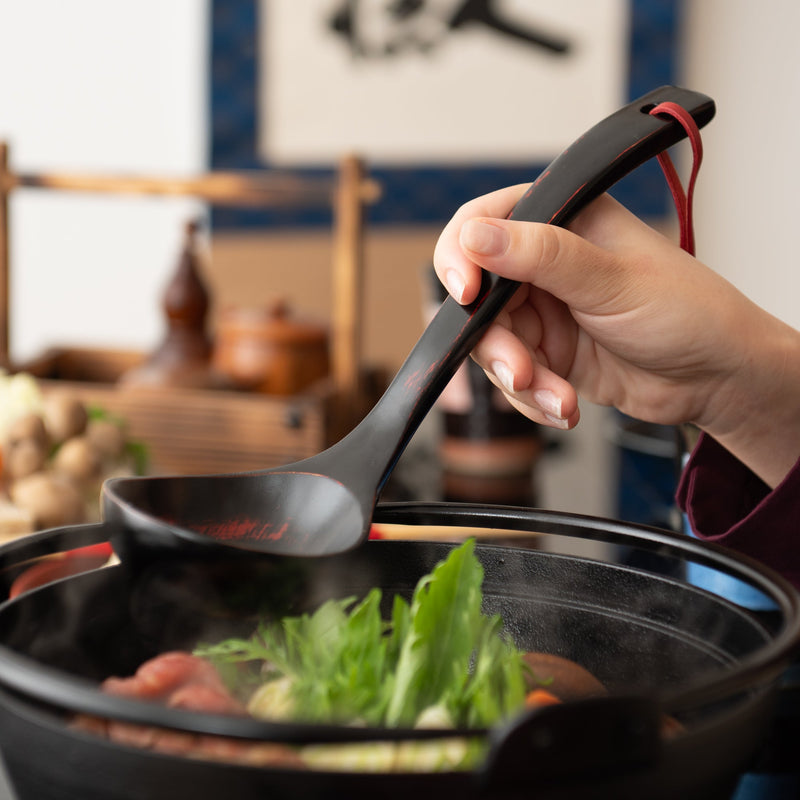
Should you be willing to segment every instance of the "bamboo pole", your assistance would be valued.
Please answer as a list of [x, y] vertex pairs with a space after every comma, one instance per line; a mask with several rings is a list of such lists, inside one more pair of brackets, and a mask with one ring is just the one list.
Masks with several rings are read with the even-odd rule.
[[364, 265], [363, 242], [363, 207], [359, 187], [363, 184], [364, 166], [355, 155], [341, 159], [334, 203], [334, 221], [332, 303], [332, 368], [335, 390], [333, 430], [334, 439], [344, 434], [357, 421], [363, 406], [362, 336]]
[[[323, 178], [309, 179], [288, 174], [244, 172], [214, 172], [192, 177], [158, 177], [127, 175], [96, 175], [76, 173], [54, 173], [27, 174], [6, 172], [6, 191], [21, 187], [102, 193], [171, 196], [187, 196], [216, 205], [267, 207], [325, 207], [330, 205], [338, 188], [335, 180]], [[354, 193], [361, 202], [373, 202], [380, 190], [375, 182], [362, 177]]]

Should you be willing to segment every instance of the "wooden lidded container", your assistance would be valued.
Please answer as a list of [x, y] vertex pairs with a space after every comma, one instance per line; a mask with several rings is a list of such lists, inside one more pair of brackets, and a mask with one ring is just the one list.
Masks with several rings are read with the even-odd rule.
[[233, 382], [235, 386], [268, 394], [285, 396], [300, 392], [329, 375], [329, 337], [326, 329], [322, 326], [295, 318], [284, 301], [278, 301], [271, 307], [232, 307], [221, 311], [217, 323], [212, 363], [215, 370]]

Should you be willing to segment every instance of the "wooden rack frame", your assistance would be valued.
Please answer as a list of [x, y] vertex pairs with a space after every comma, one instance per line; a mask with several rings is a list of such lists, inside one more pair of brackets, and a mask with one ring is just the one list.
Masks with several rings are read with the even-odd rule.
[[10, 353], [10, 201], [12, 192], [20, 188], [115, 194], [190, 197], [213, 205], [259, 208], [330, 208], [333, 212], [331, 355], [334, 407], [332, 413], [342, 426], [349, 425], [342, 417], [363, 407], [362, 325], [363, 316], [364, 232], [365, 208], [380, 197], [380, 186], [367, 176], [362, 160], [349, 154], [340, 160], [334, 178], [311, 179], [276, 171], [212, 172], [189, 178], [176, 177], [63, 173], [19, 173], [11, 170], [9, 144], [0, 141], [0, 365], [13, 369]]

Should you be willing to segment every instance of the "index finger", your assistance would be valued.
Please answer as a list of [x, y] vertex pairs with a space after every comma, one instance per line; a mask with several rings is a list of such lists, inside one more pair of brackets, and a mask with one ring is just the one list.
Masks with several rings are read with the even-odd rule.
[[521, 184], [498, 190], [474, 199], [462, 205], [443, 229], [434, 249], [433, 262], [437, 276], [458, 303], [468, 303], [475, 299], [479, 291], [481, 279], [481, 269], [465, 255], [459, 243], [459, 235], [463, 223], [470, 218], [479, 217], [506, 218], [530, 184]]

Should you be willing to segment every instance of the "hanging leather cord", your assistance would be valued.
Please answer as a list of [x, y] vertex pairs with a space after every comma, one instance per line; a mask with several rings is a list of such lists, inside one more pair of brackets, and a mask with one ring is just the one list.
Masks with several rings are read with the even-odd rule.
[[681, 106], [672, 102], [662, 102], [648, 112], [652, 115], [669, 115], [678, 121], [685, 130], [693, 151], [693, 165], [685, 193], [670, 155], [665, 151], [657, 156], [673, 197], [680, 225], [680, 246], [690, 254], [695, 255], [695, 244], [693, 214], [693, 199], [696, 180], [703, 156], [702, 140], [699, 129], [691, 115]]

